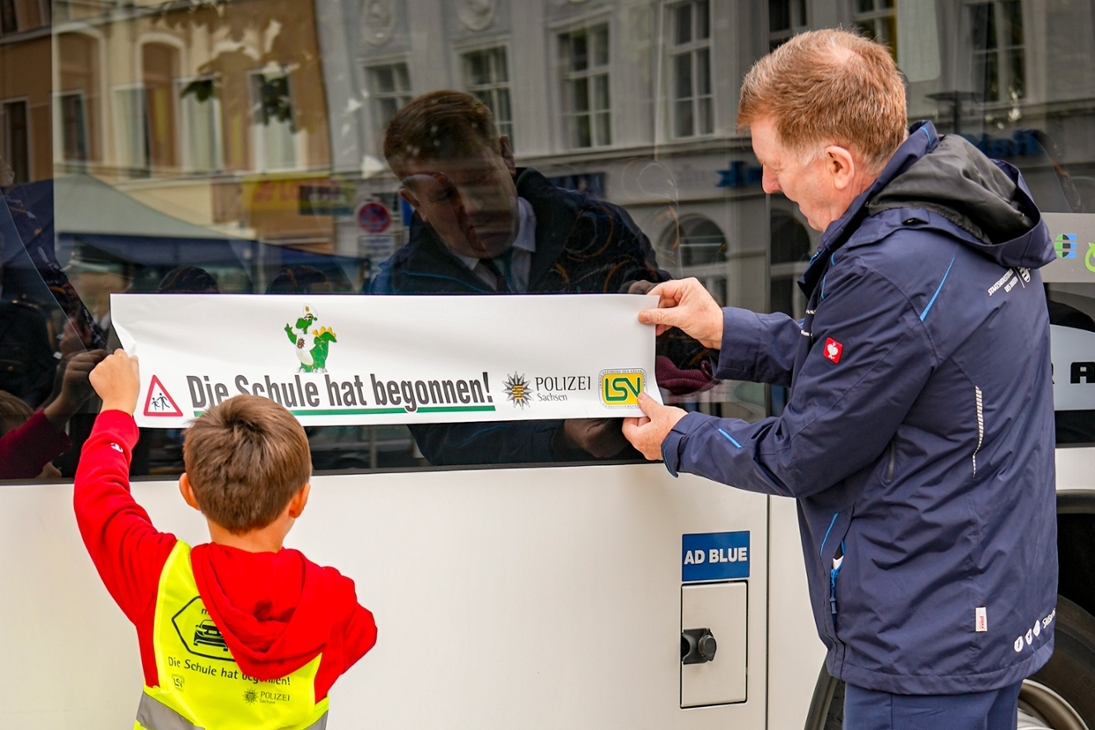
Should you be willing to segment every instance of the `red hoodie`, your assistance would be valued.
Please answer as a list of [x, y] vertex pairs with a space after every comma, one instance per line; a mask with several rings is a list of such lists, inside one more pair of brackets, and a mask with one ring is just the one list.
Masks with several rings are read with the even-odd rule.
[[[323, 653], [315, 682], [315, 701], [325, 699], [333, 682], [375, 645], [377, 631], [371, 612], [358, 604], [353, 582], [332, 568], [317, 566], [294, 549], [256, 553], [210, 543], [192, 547], [191, 563], [201, 598], [242, 672], [259, 680], [283, 678]], [[83, 449], [75, 480], [74, 504], [78, 526], [91, 557], [109, 593], [136, 627], [146, 685], [159, 686], [153, 646], [154, 610], [160, 575], [177, 539], [154, 528], [146, 512], [131, 498], [128, 476], [132, 450], [139, 432], [131, 416], [119, 411], [101, 412]]]

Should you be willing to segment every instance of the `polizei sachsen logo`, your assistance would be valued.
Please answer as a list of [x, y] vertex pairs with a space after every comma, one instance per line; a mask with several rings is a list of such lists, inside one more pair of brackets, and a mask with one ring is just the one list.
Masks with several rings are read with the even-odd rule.
[[507, 398], [514, 407], [519, 407], [523, 409], [531, 404], [532, 389], [529, 382], [523, 374], [521, 375], [515, 373], [507, 377], [503, 384], [503, 389]]

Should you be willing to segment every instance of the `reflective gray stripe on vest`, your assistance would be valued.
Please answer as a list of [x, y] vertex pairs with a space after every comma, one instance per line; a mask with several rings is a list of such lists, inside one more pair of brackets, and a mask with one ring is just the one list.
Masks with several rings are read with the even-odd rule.
[[[195, 725], [171, 708], [158, 701], [146, 693], [142, 693], [136, 719], [139, 724], [147, 730], [206, 730], [205, 728]], [[326, 730], [327, 713], [325, 712], [317, 721], [303, 730]]]

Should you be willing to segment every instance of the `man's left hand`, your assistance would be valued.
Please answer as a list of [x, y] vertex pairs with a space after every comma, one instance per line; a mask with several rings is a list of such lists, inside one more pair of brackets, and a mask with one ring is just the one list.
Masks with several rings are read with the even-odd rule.
[[625, 418], [622, 432], [629, 442], [649, 460], [661, 460], [661, 446], [665, 438], [672, 429], [688, 412], [676, 407], [662, 405], [644, 393], [639, 394], [639, 405], [646, 416], [639, 418]]

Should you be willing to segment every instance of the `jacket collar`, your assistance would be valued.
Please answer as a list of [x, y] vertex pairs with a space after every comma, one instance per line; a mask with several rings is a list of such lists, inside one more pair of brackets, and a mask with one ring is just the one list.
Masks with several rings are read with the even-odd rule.
[[843, 215], [829, 225], [822, 235], [818, 248], [812, 257], [806, 271], [798, 283], [803, 292], [809, 297], [827, 269], [832, 255], [843, 246], [867, 216], [867, 202], [894, 179], [904, 172], [915, 162], [933, 150], [939, 144], [939, 136], [931, 121], [920, 121], [910, 127], [909, 135], [891, 158], [878, 177], [868, 189], [855, 198]]

